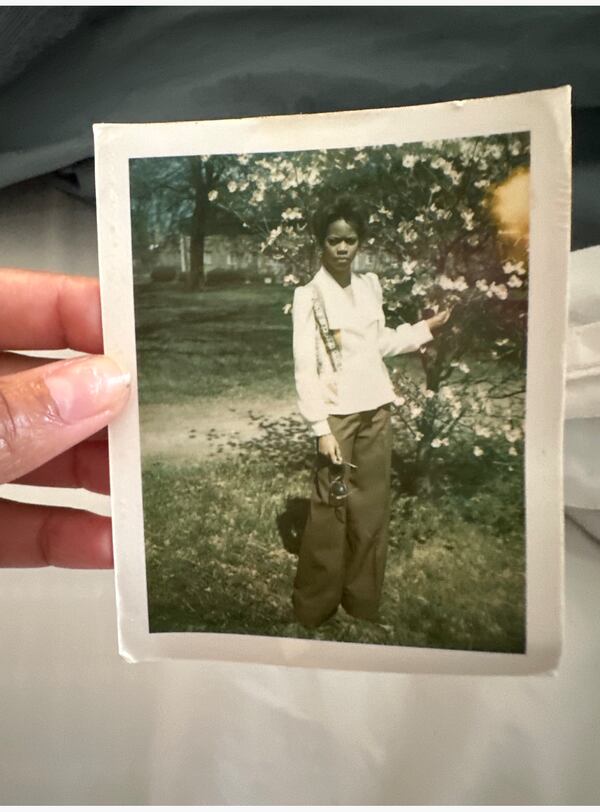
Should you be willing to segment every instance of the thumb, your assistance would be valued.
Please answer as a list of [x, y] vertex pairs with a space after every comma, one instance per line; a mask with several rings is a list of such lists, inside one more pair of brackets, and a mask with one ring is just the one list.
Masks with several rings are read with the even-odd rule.
[[115, 362], [105, 356], [88, 356], [49, 364], [15, 374], [0, 377], [0, 482], [9, 482], [31, 471], [104, 427], [123, 407], [129, 395], [130, 376], [119, 368]]

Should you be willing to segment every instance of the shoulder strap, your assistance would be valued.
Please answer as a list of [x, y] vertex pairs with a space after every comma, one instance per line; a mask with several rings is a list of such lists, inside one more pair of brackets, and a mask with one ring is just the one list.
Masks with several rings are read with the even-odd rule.
[[316, 322], [324, 344], [328, 353], [333, 367], [335, 371], [340, 371], [342, 364], [342, 360], [340, 351], [329, 327], [326, 314], [319, 296], [318, 290], [315, 285], [310, 285], [313, 299], [313, 310]]

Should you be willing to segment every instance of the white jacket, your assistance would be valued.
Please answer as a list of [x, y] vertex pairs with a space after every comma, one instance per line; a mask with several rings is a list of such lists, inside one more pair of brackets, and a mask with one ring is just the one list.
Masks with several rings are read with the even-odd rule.
[[[325, 269], [321, 268], [308, 285], [296, 289], [293, 304], [293, 347], [295, 366], [295, 377], [299, 410], [317, 437], [330, 433], [328, 418], [330, 414], [349, 414], [375, 409], [394, 400], [395, 395], [383, 357], [414, 351], [433, 338], [426, 322], [421, 321], [414, 325], [404, 324], [395, 329], [387, 328], [382, 306], [383, 298], [379, 279], [374, 273], [352, 274], [351, 284], [343, 289]], [[335, 371], [320, 335], [313, 311], [314, 286], [316, 287], [331, 331], [340, 331], [342, 365], [340, 371]]]

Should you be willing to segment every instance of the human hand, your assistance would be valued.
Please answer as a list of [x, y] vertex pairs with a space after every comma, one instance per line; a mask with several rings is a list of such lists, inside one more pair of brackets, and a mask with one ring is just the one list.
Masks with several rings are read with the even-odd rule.
[[318, 451], [325, 456], [334, 464], [341, 464], [343, 461], [341, 450], [337, 441], [333, 434], [329, 434], [318, 437]]
[[442, 327], [449, 319], [451, 314], [451, 310], [445, 310], [425, 320], [430, 330], [432, 333], [436, 330]]
[[[67, 347], [94, 355], [54, 362], [0, 351], [0, 481], [49, 486], [86, 488], [101, 493], [108, 493], [109, 485], [106, 431], [101, 431], [126, 403], [129, 393], [129, 377], [110, 359], [102, 355], [102, 339], [99, 290], [97, 280], [0, 268], [0, 347], [4, 350], [58, 349]], [[27, 505], [0, 499], [0, 566], [29, 567], [49, 565], [84, 568], [110, 568], [113, 562], [110, 519], [80, 510]]]

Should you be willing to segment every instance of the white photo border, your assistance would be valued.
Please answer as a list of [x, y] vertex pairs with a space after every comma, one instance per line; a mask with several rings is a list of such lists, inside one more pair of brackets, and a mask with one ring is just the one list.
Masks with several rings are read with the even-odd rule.
[[[110, 461], [119, 653], [129, 662], [169, 659], [193, 659], [378, 672], [472, 674], [530, 674], [556, 670], [560, 656], [563, 631], [563, 506], [562, 459], [568, 263], [570, 232], [571, 180], [571, 90], [569, 86], [520, 94], [410, 107], [301, 115], [175, 123], [94, 125], [100, 275], [105, 352], [133, 374], [132, 397], [123, 414], [109, 427]], [[526, 652], [519, 654], [408, 647], [216, 633], [149, 633], [144, 534], [130, 215], [129, 159], [207, 154], [266, 153], [422, 142], [527, 131], [531, 132], [530, 271], [525, 440], [526, 524]]]

